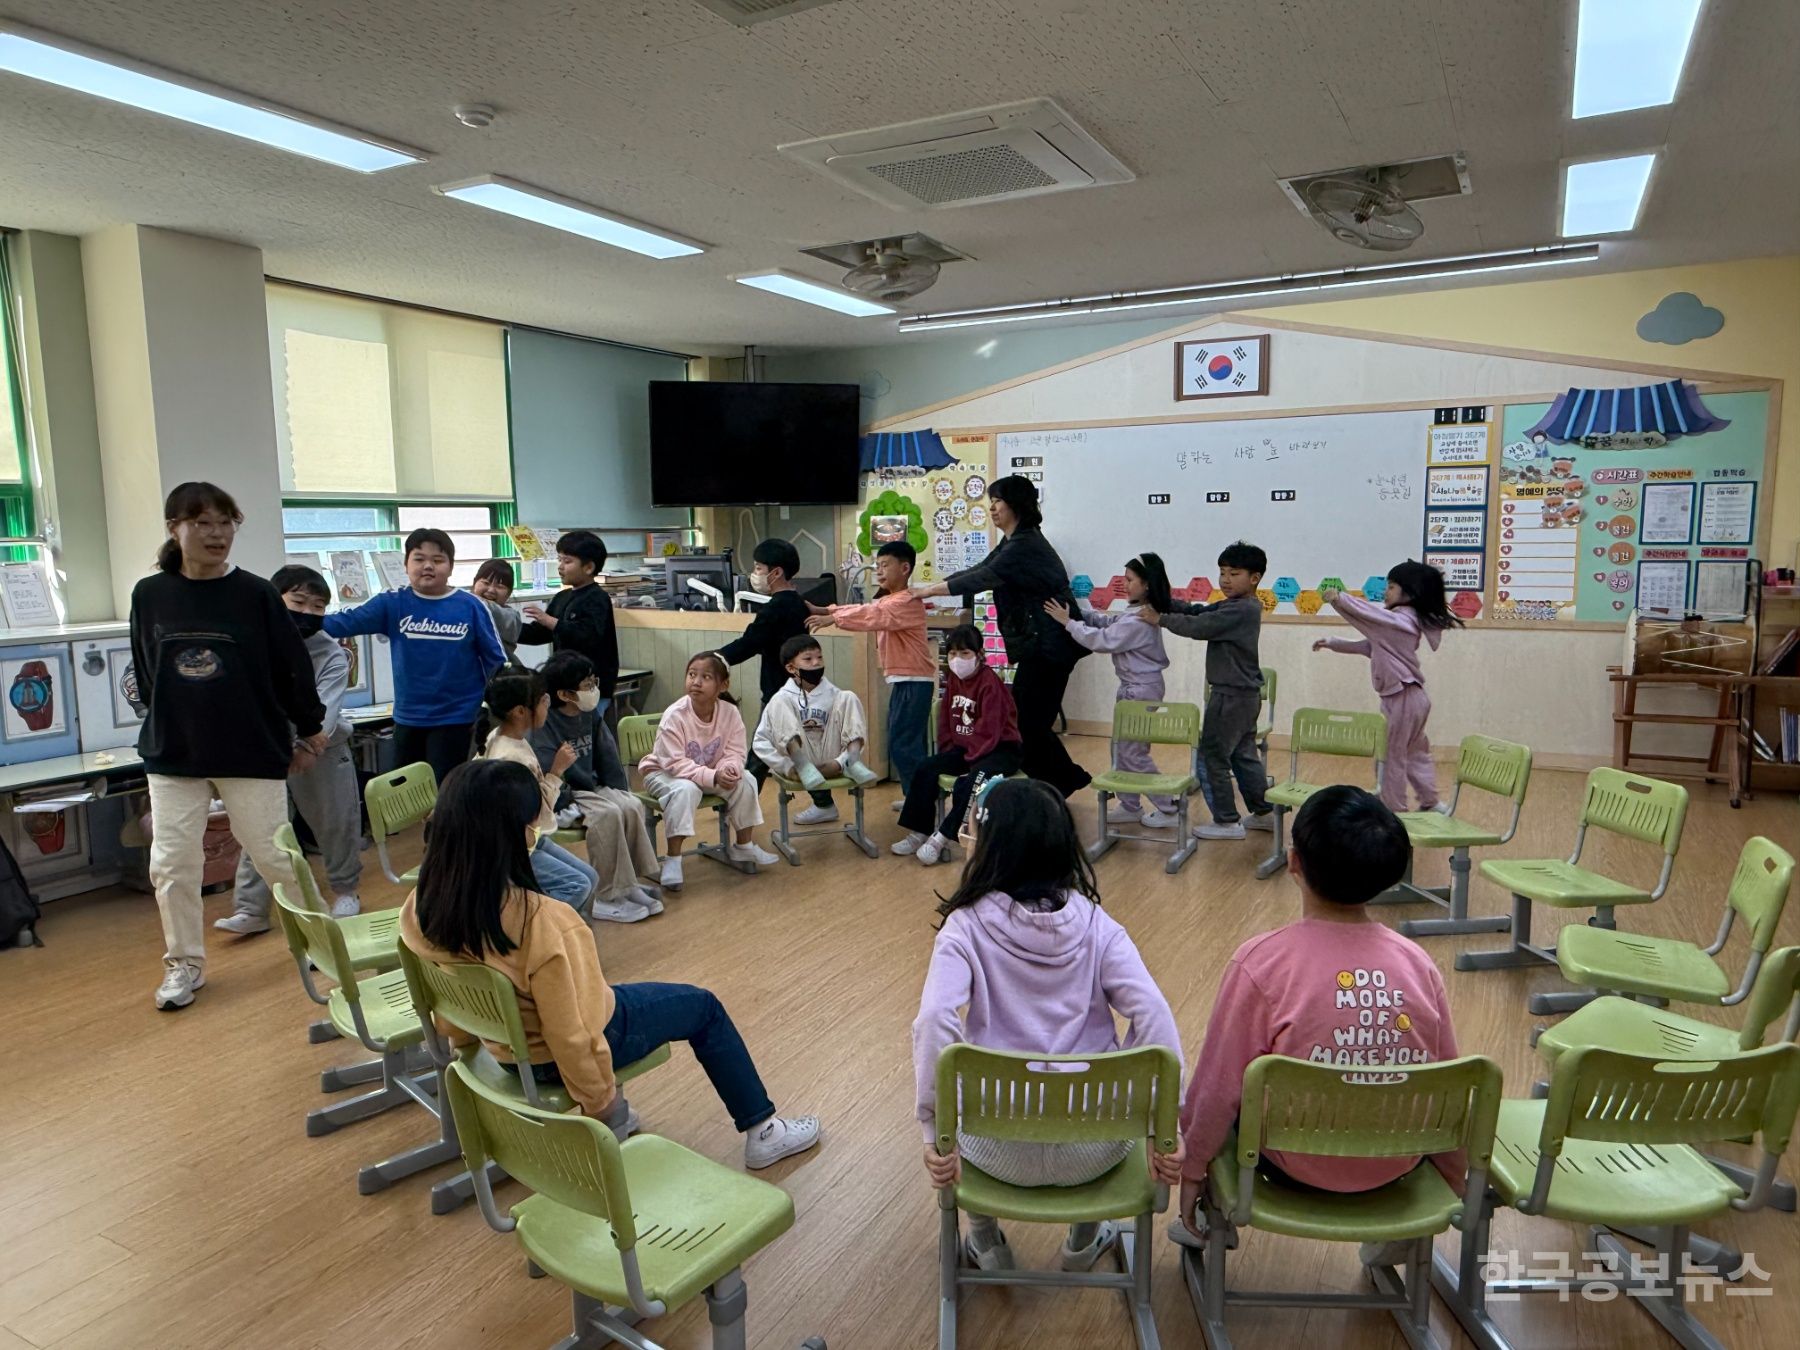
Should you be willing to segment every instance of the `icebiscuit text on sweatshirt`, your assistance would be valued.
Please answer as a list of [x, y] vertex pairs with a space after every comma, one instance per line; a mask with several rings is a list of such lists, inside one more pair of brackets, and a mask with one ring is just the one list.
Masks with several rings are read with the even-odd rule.
[[395, 722], [414, 727], [453, 726], [473, 721], [483, 697], [487, 681], [506, 660], [498, 633], [486, 603], [469, 592], [453, 590], [440, 597], [423, 597], [409, 587], [381, 593], [358, 607], [325, 617], [325, 631], [334, 637], [374, 633], [390, 639], [395, 688]]

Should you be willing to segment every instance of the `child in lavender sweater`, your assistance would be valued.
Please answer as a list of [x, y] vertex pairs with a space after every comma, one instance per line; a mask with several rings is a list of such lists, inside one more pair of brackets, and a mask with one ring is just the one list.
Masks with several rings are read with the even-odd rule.
[[[1125, 564], [1127, 610], [1116, 612], [1083, 610], [1078, 617], [1055, 599], [1045, 602], [1045, 612], [1065, 629], [1073, 640], [1088, 650], [1110, 653], [1119, 683], [1117, 701], [1161, 702], [1165, 696], [1164, 673], [1169, 664], [1161, 628], [1141, 621], [1136, 610], [1146, 604], [1161, 614], [1170, 613], [1173, 603], [1171, 585], [1163, 562], [1157, 553], [1147, 552]], [[1173, 797], [1151, 797], [1149, 813], [1143, 813], [1138, 794], [1119, 794], [1107, 816], [1112, 823], [1140, 823], [1149, 828], [1170, 828], [1178, 824], [1177, 805]], [[1115, 740], [1112, 748], [1114, 768], [1124, 772], [1153, 774], [1158, 771], [1148, 743]]]
[[1329, 638], [1316, 640], [1312, 648], [1369, 656], [1372, 681], [1388, 724], [1387, 755], [1380, 797], [1394, 812], [1406, 811], [1408, 783], [1414, 788], [1420, 812], [1438, 809], [1439, 802], [1429, 740], [1424, 729], [1432, 706], [1423, 684], [1418, 649], [1421, 636], [1435, 652], [1445, 628], [1462, 627], [1462, 621], [1448, 610], [1443, 576], [1435, 567], [1410, 559], [1390, 569], [1382, 608], [1349, 593], [1327, 587], [1321, 594], [1363, 637], [1359, 640]]
[[[1130, 1022], [1124, 1048], [1155, 1044], [1182, 1054], [1172, 1012], [1123, 927], [1100, 910], [1094, 879], [1067, 807], [1055, 789], [1037, 780], [1006, 780], [993, 783], [983, 800], [984, 825], [957, 890], [938, 907], [942, 919], [913, 1031], [918, 1118], [925, 1138], [924, 1165], [936, 1187], [955, 1185], [964, 1158], [985, 1173], [1009, 1184], [1074, 1186], [1093, 1181], [1121, 1163], [1132, 1149], [1129, 1143], [1034, 1144], [959, 1134], [957, 1149], [941, 1157], [936, 1151], [936, 1069], [941, 1050], [957, 1041], [1005, 1051], [1063, 1054], [1103, 1053], [1121, 1048], [1113, 1019], [1115, 1010]], [[1088, 1270], [1117, 1239], [1118, 1224], [1072, 1224], [1061, 1257], [1064, 1270]], [[972, 1213], [967, 1257], [983, 1270], [1011, 1269], [1013, 1256], [994, 1218]], [[1182, 1154], [1150, 1153], [1151, 1172], [1165, 1185], [1179, 1180]]]

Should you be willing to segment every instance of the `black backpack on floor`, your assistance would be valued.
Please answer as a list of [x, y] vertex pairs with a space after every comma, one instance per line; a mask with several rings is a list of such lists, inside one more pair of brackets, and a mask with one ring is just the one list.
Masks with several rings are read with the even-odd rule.
[[41, 940], [36, 936], [35, 927], [41, 915], [40, 906], [29, 890], [19, 864], [4, 840], [0, 840], [0, 949], [15, 946], [42, 946]]

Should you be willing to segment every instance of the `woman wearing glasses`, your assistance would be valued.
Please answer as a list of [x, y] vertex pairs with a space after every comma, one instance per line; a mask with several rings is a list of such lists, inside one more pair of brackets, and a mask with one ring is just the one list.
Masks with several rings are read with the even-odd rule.
[[272, 843], [275, 831], [287, 818], [286, 778], [291, 767], [305, 767], [325, 749], [323, 714], [308, 652], [295, 621], [270, 582], [234, 567], [228, 559], [242, 515], [230, 494], [208, 482], [186, 482], [169, 493], [164, 511], [168, 536], [158, 552], [157, 571], [135, 586], [129, 615], [133, 663], [146, 718], [137, 741], [148, 779], [153, 831], [149, 865], [165, 933], [165, 974], [154, 1001], [163, 1011], [186, 1007], [205, 983], [202, 885], [203, 837], [213, 796], [223, 801], [236, 836], [267, 883], [297, 884], [290, 864]]

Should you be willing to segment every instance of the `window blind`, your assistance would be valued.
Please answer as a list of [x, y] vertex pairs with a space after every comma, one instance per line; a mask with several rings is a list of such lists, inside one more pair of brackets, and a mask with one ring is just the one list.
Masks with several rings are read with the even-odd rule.
[[507, 413], [504, 331], [499, 325], [271, 284], [267, 304], [279, 454], [284, 494], [421, 499], [440, 497], [509, 499], [512, 493]]

